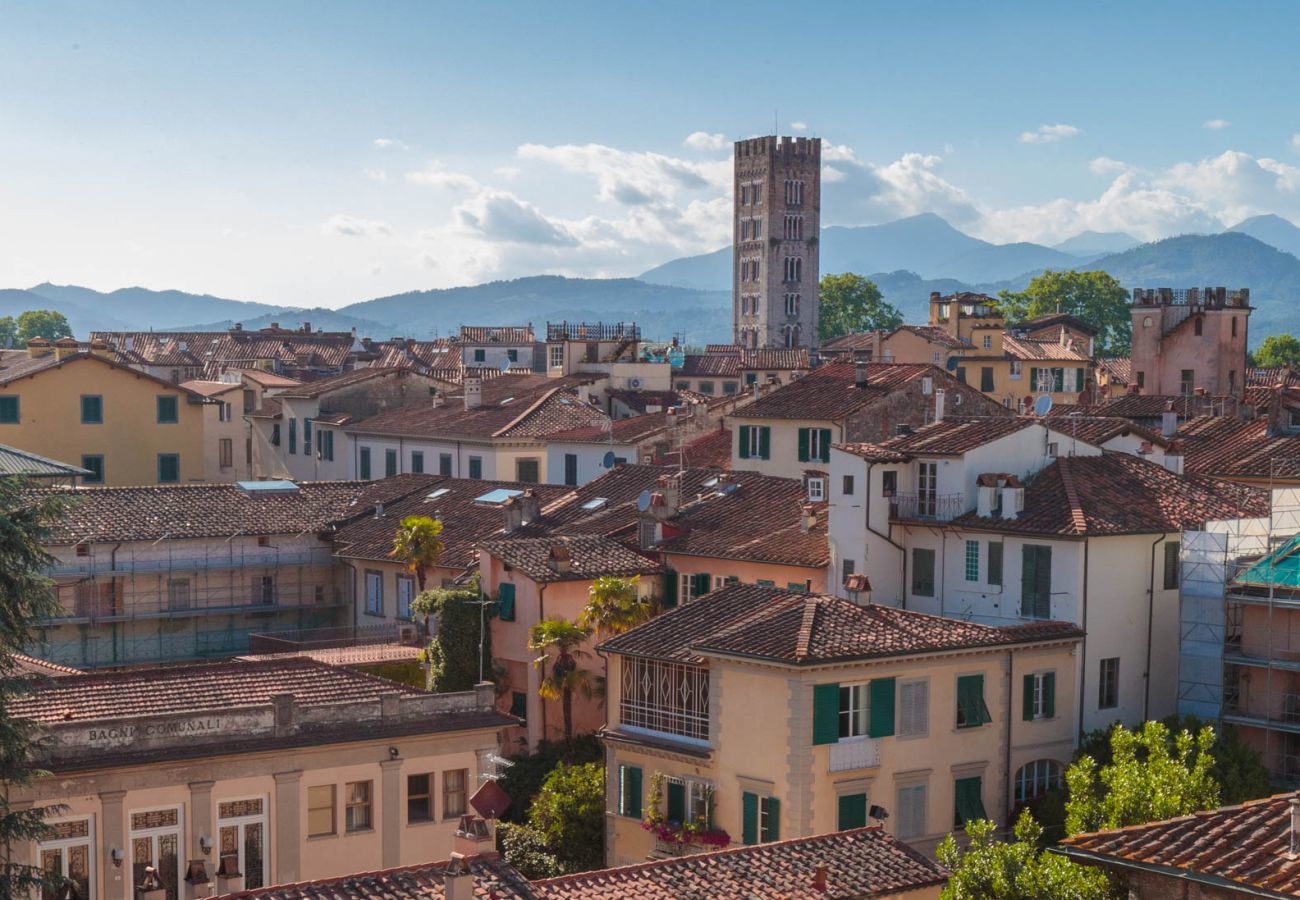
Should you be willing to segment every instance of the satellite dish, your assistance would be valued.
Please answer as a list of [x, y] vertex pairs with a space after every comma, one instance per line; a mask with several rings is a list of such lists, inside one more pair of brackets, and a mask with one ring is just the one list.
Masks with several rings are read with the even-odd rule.
[[638, 511], [643, 513], [650, 507], [652, 496], [651, 491], [647, 489], [642, 491], [637, 498], [637, 507]]
[[607, 451], [602, 458], [602, 466], [607, 469], [613, 468], [616, 460], [615, 455], [613, 451]]
[[511, 367], [511, 361], [508, 359], [504, 359], [501, 363], [499, 367], [500, 372], [504, 373], [508, 372]]
[[950, 356], [946, 361], [946, 367], [948, 371], [953, 371], [957, 368], [958, 364], [958, 358], [954, 356]]
[[1035, 400], [1033, 408], [1036, 415], [1040, 417], [1044, 417], [1050, 412], [1053, 407], [1053, 401], [1050, 395], [1045, 394], [1040, 396]]

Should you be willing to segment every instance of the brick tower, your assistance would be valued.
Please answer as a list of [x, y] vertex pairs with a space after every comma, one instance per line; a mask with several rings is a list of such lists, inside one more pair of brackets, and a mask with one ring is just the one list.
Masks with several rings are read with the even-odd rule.
[[734, 177], [733, 298], [733, 341], [745, 347], [816, 347], [819, 316], [820, 138], [766, 136], [735, 142]]

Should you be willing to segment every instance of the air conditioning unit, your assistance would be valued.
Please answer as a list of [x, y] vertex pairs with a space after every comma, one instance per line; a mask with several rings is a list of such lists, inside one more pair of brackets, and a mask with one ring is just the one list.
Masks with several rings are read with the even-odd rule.
[[413, 644], [417, 642], [418, 634], [415, 624], [402, 624], [398, 626], [398, 642], [402, 644]]
[[629, 389], [638, 390], [642, 387], [642, 379], [634, 377], [628, 380]]

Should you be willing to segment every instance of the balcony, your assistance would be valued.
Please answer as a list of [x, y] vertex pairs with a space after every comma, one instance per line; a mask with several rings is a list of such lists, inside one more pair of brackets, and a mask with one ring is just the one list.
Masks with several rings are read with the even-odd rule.
[[876, 767], [880, 765], [880, 740], [871, 738], [848, 738], [828, 746], [829, 754], [828, 771], [832, 773]]
[[925, 520], [948, 521], [966, 512], [967, 508], [964, 493], [946, 494], [912, 494], [897, 494], [890, 498], [890, 518], [896, 520]]

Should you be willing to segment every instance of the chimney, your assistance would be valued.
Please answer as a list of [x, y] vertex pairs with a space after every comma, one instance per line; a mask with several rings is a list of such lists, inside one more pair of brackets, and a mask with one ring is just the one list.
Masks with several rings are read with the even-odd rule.
[[550, 545], [548, 565], [554, 572], [561, 574], [568, 574], [572, 568], [571, 551], [567, 544], [557, 542]]
[[304, 320], [302, 324], [302, 329], [303, 333], [311, 333], [311, 325], [309, 321]]
[[50, 342], [46, 339], [41, 337], [31, 338], [27, 343], [27, 350], [30, 358], [37, 358], [46, 356], [53, 352]]
[[681, 502], [681, 492], [680, 477], [676, 475], [664, 475], [659, 477], [656, 488], [651, 497], [651, 511], [655, 518], [662, 520], [675, 516], [680, 508]]
[[383, 501], [374, 503], [374, 518], [383, 518], [385, 514], [384, 502]]
[[869, 383], [868, 369], [865, 363], [859, 362], [855, 368], [855, 386], [859, 388], [866, 388]]
[[444, 872], [444, 892], [446, 900], [475, 900], [475, 881], [474, 876], [470, 870], [465, 856], [459, 852], [453, 852]]
[[511, 533], [523, 525], [523, 509], [518, 497], [510, 497], [501, 504], [504, 515], [504, 521], [503, 532]]
[[804, 504], [801, 508], [801, 514], [800, 523], [801, 533], [807, 534], [817, 523], [816, 507], [811, 504]]
[[101, 340], [95, 340], [90, 343], [90, 351], [93, 355], [105, 358], [111, 358], [112, 354], [107, 343]]
[[1166, 439], [1171, 439], [1176, 435], [1178, 428], [1178, 417], [1176, 412], [1172, 407], [1172, 403], [1167, 403], [1166, 408], [1161, 415], [1161, 434]]
[[936, 423], [944, 421], [945, 411], [945, 405], [946, 393], [945, 389], [937, 388], [934, 393], [934, 420]]
[[1164, 467], [1169, 471], [1181, 475], [1184, 473], [1184, 460], [1183, 449], [1180, 442], [1174, 441], [1169, 444], [1164, 453]]
[[465, 410], [473, 409], [482, 406], [482, 396], [483, 384], [481, 375], [474, 369], [466, 369], [463, 384]]
[[231, 330], [235, 332], [241, 332], [243, 329], [241, 322], [235, 322]]
[[812, 890], [822, 893], [826, 892], [828, 888], [828, 868], [824, 865], [819, 865], [815, 867], [812, 881]]
[[54, 355], [57, 360], [61, 360], [76, 354], [79, 352], [79, 345], [77, 341], [70, 337], [64, 337], [57, 340], [54, 344]]
[[462, 815], [454, 836], [453, 859], [458, 853], [464, 861], [479, 857], [491, 859], [496, 858], [495, 839], [490, 823], [482, 817], [471, 813]]
[[293, 733], [296, 729], [296, 702], [295, 695], [291, 693], [280, 693], [271, 696], [271, 703], [273, 711], [274, 727], [275, 735], [282, 736]]
[[517, 499], [520, 508], [521, 524], [528, 524], [540, 518], [540, 499], [535, 490], [530, 488], [524, 491]]
[[1002, 489], [1001, 518], [1008, 520], [1016, 520], [1023, 508], [1024, 490], [1019, 484], [1008, 481]]
[[849, 599], [862, 606], [869, 606], [872, 602], [872, 589], [867, 575], [860, 573], [853, 573], [846, 578], [844, 586]]
[[1291, 797], [1289, 805], [1290, 820], [1288, 850], [1286, 854], [1287, 859], [1293, 861], [1300, 857], [1300, 794]]

